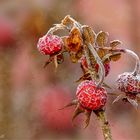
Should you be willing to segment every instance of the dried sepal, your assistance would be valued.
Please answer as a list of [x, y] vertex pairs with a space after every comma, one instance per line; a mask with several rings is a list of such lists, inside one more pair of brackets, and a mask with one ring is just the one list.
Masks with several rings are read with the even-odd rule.
[[49, 63], [54, 62], [55, 68], [57, 68], [59, 66], [57, 65], [63, 63], [64, 59], [63, 54], [63, 52], [62, 52], [60, 53], [59, 54], [50, 56], [49, 58], [45, 63], [43, 67], [46, 68], [48, 64], [51, 64]]
[[97, 34], [96, 41], [97, 45], [100, 47], [105, 47], [107, 44], [108, 40], [108, 36], [109, 36], [108, 32], [105, 32], [101, 31]]
[[91, 76], [89, 72], [87, 72], [77, 80], [75, 81], [77, 82], [81, 82], [85, 80], [91, 80]]
[[118, 95], [115, 99], [112, 104], [114, 104], [114, 103], [119, 101], [119, 100], [124, 98], [127, 97], [123, 94], [119, 94], [121, 95]]
[[110, 42], [110, 47], [114, 48], [113, 49], [117, 47], [122, 44], [122, 42], [118, 40], [114, 40]]
[[85, 110], [84, 115], [85, 113], [85, 122], [84, 120], [85, 124], [84, 128], [87, 128], [90, 122], [90, 119], [92, 111], [88, 110]]
[[95, 42], [95, 38], [96, 34], [95, 33], [92, 29], [92, 28], [86, 25], [83, 25], [82, 28], [83, 32], [83, 36], [84, 40], [88, 42], [89, 43], [93, 44]]
[[69, 36], [68, 36], [66, 40], [67, 48], [66, 49], [71, 52], [71, 51], [74, 52], [78, 52], [81, 48], [83, 44], [83, 42], [80, 31], [77, 27], [74, 27], [71, 31]]
[[79, 105], [78, 103], [73, 114], [72, 119], [72, 123], [76, 117], [80, 114], [84, 112], [84, 109], [80, 107], [80, 103]]
[[127, 98], [128, 101], [137, 111], [138, 107], [138, 103], [136, 99]]
[[49, 58], [45, 63], [43, 67], [46, 68], [46, 66], [52, 62], [53, 61], [53, 57], [51, 55]]
[[63, 107], [58, 110], [62, 110], [68, 107], [70, 107], [78, 104], [78, 100], [76, 99], [74, 100], [73, 100], [69, 103]]
[[57, 62], [58, 64], [62, 64], [64, 61], [64, 57], [62, 53], [58, 55], [57, 56]]
[[118, 96], [117, 97], [113, 102], [114, 103], [119, 101], [120, 99], [125, 102], [129, 102], [135, 109], [138, 109], [138, 102], [137, 97], [135, 98], [131, 98], [131, 96], [130, 96], [126, 94], [127, 95], [121, 94]]

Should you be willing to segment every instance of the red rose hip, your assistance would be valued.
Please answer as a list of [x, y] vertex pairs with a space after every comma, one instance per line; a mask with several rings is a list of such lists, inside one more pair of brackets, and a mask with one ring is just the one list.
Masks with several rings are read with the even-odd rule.
[[42, 37], [39, 39], [37, 47], [40, 53], [47, 55], [53, 55], [59, 53], [62, 49], [63, 45], [63, 41], [62, 40], [59, 36], [50, 34], [48, 35], [46, 35]]
[[78, 100], [81, 105], [82, 106], [87, 109], [92, 110], [96, 110], [101, 109], [105, 106], [107, 99], [107, 94], [106, 90], [102, 87], [98, 87], [98, 89], [94, 81], [90, 80], [86, 80], [82, 82], [77, 88], [76, 97], [77, 95]]
[[118, 76], [117, 82], [117, 86], [120, 91], [127, 93], [136, 93], [134, 94], [140, 93], [140, 75], [138, 75], [134, 76], [132, 73], [126, 72]]

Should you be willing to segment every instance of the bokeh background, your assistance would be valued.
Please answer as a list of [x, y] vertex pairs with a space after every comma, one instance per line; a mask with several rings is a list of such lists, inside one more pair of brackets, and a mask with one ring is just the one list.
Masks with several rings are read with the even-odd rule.
[[[79, 64], [71, 64], [67, 55], [65, 58], [65, 62], [59, 66], [56, 72], [52, 63], [45, 70], [43, 67], [44, 63], [47, 59], [47, 56], [42, 55], [37, 51], [36, 46], [38, 39], [47, 32], [47, 31], [54, 23], [58, 23], [68, 14], [76, 19], [83, 24], [90, 25], [97, 34], [100, 30], [109, 32], [110, 36], [110, 40], [117, 39], [121, 40], [123, 42], [122, 47], [131, 49], [136, 52], [140, 56], [140, 6], [139, 8], [140, 2], [139, 0], [132, 1], [132, 0], [86, 0], [0, 0], [0, 139], [3, 140], [81, 140], [101, 140], [103, 138], [96, 115], [92, 115], [91, 122], [87, 129], [82, 129], [82, 116], [75, 122], [76, 126], [73, 126], [71, 122], [72, 113], [74, 109], [73, 107], [60, 111], [59, 109], [70, 101], [75, 97], [75, 92], [77, 84], [76, 81], [82, 73]], [[115, 97], [110, 95], [106, 109], [107, 111], [107, 116], [110, 122], [114, 140], [140, 140], [140, 107], [137, 111], [128, 103], [124, 103], [120, 101], [112, 106], [112, 102]], [[117, 75], [125, 71], [132, 71], [135, 64], [135, 60], [125, 54], [119, 62], [111, 63], [111, 71], [105, 82], [114, 88], [110, 91], [119, 93], [115, 88], [115, 80]]]

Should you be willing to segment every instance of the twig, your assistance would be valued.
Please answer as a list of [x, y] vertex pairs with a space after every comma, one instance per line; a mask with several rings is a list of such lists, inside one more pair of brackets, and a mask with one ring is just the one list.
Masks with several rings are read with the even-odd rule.
[[106, 118], [105, 113], [105, 111], [103, 110], [99, 110], [101, 111], [94, 111], [94, 112], [98, 118], [99, 122], [100, 121], [103, 133], [104, 139], [105, 140], [114, 140], [112, 138], [111, 131], [109, 123]]
[[136, 61], [135, 68], [133, 72], [133, 75], [137, 75], [139, 71], [140, 67], [140, 60], [137, 54], [130, 50], [126, 49], [125, 48], [125, 52], [129, 54], [133, 57], [134, 57]]
[[[112, 140], [112, 136], [110, 126], [105, 116], [105, 112], [104, 110], [100, 110], [98, 111], [94, 111], [94, 112], [98, 118], [99, 122], [100, 120], [101, 125], [104, 138], [104, 140]], [[85, 54], [88, 66], [90, 69], [91, 64], [90, 63], [90, 58], [88, 53], [87, 50], [88, 49], [92, 52], [92, 54], [95, 58], [101, 69], [101, 73], [102, 75], [100, 80], [98, 84], [98, 86], [102, 83], [104, 79], [105, 73], [104, 67], [100, 58], [95, 50], [92, 46], [93, 45], [89, 45], [88, 47], [89, 48], [84, 48], [85, 52]], [[94, 79], [94, 78], [91, 73], [91, 78]]]
[[[133, 75], [137, 75], [139, 73], [140, 69], [140, 60], [137, 54], [131, 50], [127, 49], [114, 49], [111, 47], [101, 47], [103, 48], [99, 47], [98, 46], [99, 49], [108, 50], [113, 52], [117, 52], [126, 53], [132, 56], [136, 61], [135, 68], [133, 72], [132, 71]], [[107, 54], [109, 55], [105, 57], [108, 57], [112, 54]], [[104, 59], [105, 59], [105, 58], [104, 57]]]
[[47, 33], [47, 35], [50, 34], [52, 34], [58, 30], [62, 30], [67, 29], [65, 25], [61, 24], [55, 24], [54, 27], [50, 28]]
[[91, 70], [92, 70], [92, 68], [89, 55], [89, 51], [87, 47], [85, 45], [84, 47], [84, 51], [87, 63], [88, 67], [88, 70], [90, 74], [92, 80], [93, 80], [94, 82], [95, 78]]
[[89, 42], [88, 47], [92, 54], [95, 58], [95, 59], [99, 65], [100, 71], [100, 79], [97, 85], [98, 86], [99, 86], [103, 83], [105, 75], [105, 71], [104, 66], [101, 59], [98, 55], [96, 51], [93, 46], [92, 46]]

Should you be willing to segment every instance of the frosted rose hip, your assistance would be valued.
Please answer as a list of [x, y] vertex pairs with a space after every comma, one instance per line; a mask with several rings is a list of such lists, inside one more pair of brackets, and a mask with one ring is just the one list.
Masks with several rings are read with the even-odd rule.
[[38, 42], [37, 47], [40, 53], [47, 55], [53, 55], [59, 53], [62, 49], [63, 45], [63, 41], [62, 40], [59, 36], [55, 35], [54, 35], [48, 34], [50, 35], [46, 35], [40, 38]]
[[76, 95], [80, 104], [85, 108], [91, 110], [96, 110], [100, 109], [105, 106], [107, 99], [107, 94], [106, 90], [102, 87], [98, 87], [97, 89], [95, 82], [91, 80], [86, 80], [82, 82], [77, 88], [77, 90]]
[[122, 92], [129, 93], [140, 93], [140, 75], [137, 75], [135, 76], [131, 73], [126, 72], [118, 76], [117, 83], [117, 85], [118, 89], [122, 91]]

